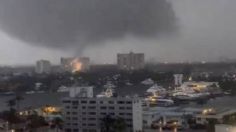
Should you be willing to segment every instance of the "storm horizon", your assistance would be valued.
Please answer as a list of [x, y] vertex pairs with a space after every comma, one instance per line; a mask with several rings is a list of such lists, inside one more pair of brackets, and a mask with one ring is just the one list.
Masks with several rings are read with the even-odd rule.
[[236, 47], [236, 37], [234, 37], [236, 33], [236, 18], [234, 5], [236, 4], [235, 0], [197, 0], [153, 0], [149, 1], [137, 0], [120, 1], [110, 0], [103, 2], [96, 1], [95, 2], [87, 2], [80, 0], [70, 2], [63, 0], [49, 2], [46, 0], [38, 1], [20, 0], [5, 0], [0, 2], [0, 65], [25, 65], [34, 64], [36, 60], [45, 59], [50, 61], [54, 64], [58, 64], [61, 57], [88, 56], [94, 64], [116, 63], [116, 53], [126, 53], [131, 51], [145, 53], [146, 62], [184, 62], [232, 60], [236, 59], [236, 54], [234, 50]]

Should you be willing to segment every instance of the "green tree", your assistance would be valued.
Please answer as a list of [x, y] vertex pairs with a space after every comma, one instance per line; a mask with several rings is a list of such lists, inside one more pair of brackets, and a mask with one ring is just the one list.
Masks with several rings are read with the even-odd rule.
[[117, 118], [116, 118], [113, 125], [114, 125], [114, 128], [115, 132], [125, 132], [125, 131], [127, 127], [127, 126], [124, 119], [119, 117]]
[[101, 126], [101, 132], [125, 132], [125, 131], [127, 127], [127, 126], [124, 119], [119, 117], [115, 118], [112, 118], [112, 117], [108, 115], [109, 116], [107, 116], [102, 119]]
[[62, 131], [63, 124], [63, 120], [60, 118], [58, 117], [54, 119], [53, 118], [52, 125], [53, 123], [52, 128], [55, 128], [56, 130], [56, 132], [60, 132], [61, 129]]
[[36, 114], [28, 116], [27, 121], [28, 121], [27, 128], [26, 129], [30, 132], [35, 132], [37, 128], [39, 128], [47, 125], [46, 121], [45, 120], [42, 116], [37, 116], [39, 115]]
[[113, 125], [115, 120], [112, 118], [110, 118], [112, 117], [108, 115], [104, 117], [101, 121], [101, 132], [113, 132]]
[[16, 101], [13, 99], [11, 99], [6, 102], [8, 107], [9, 107], [10, 111], [13, 110], [16, 105]]
[[218, 122], [217, 119], [208, 119], [207, 122], [208, 120], [207, 128], [207, 132], [215, 132], [215, 126]]
[[19, 111], [20, 109], [20, 104], [23, 99], [24, 101], [24, 98], [23, 97], [18, 95], [18, 96], [15, 97], [16, 106], [16, 110]]

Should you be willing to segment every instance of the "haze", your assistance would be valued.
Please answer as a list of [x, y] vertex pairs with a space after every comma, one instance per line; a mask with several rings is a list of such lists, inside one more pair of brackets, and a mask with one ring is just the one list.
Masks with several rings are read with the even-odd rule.
[[[59, 15], [60, 16], [66, 16], [62, 23], [50, 23], [50, 30], [40, 30], [42, 25], [48, 25], [48, 22], [54, 22], [50, 15], [43, 14], [43, 8], [46, 1], [42, 2], [25, 0], [2, 0], [0, 3], [0, 57], [0, 65], [18, 65], [33, 64], [38, 59], [47, 59], [55, 63], [59, 63], [60, 56], [89, 56], [94, 63], [115, 63], [116, 52], [127, 52], [132, 51], [145, 53], [148, 61], [162, 62], [163, 61], [175, 62], [184, 61], [217, 61], [223, 58], [235, 59], [236, 53], [234, 50], [236, 49], [236, 17], [234, 5], [236, 4], [236, 0], [169, 0], [171, 6], [168, 5], [168, 1], [164, 0], [152, 0], [148, 3], [143, 0], [128, 0], [129, 5], [135, 5], [128, 8], [125, 6], [127, 3], [108, 2], [108, 5], [100, 4], [94, 4], [95, 8], [89, 8], [99, 10], [97, 15], [87, 15], [87, 13], [78, 16], [78, 19], [74, 22], [73, 15]], [[26, 24], [24, 20], [30, 20], [27, 15], [40, 15], [27, 12], [21, 7], [28, 7], [32, 8], [35, 5], [39, 5], [37, 11], [40, 11], [42, 16], [29, 17], [30, 18], [36, 18], [31, 21], [32, 25]], [[54, 11], [64, 11], [65, 0], [60, 0], [56, 7], [60, 9]], [[97, 22], [99, 14], [103, 11], [114, 11], [103, 17]], [[81, 4], [80, 8], [87, 5], [91, 6], [89, 2], [77, 2]], [[126, 12], [132, 11], [138, 8], [137, 12], [133, 12], [129, 15], [125, 16]], [[110, 25], [110, 22], [106, 23], [107, 18], [117, 25]], [[43, 23], [37, 27], [33, 24], [37, 22]], [[77, 24], [76, 28], [67, 25]], [[39, 19], [44, 17], [48, 18], [45, 20]], [[15, 14], [14, 11], [23, 11]], [[82, 9], [78, 11], [85, 11], [88, 9]], [[59, 12], [59, 14], [63, 14], [66, 12]], [[124, 8], [114, 8], [120, 6]], [[154, 16], [153, 12], [158, 12]], [[161, 3], [159, 7], [157, 2]], [[57, 25], [63, 25], [61, 28]], [[131, 2], [139, 2], [134, 4]], [[89, 24], [87, 20], [91, 20]], [[8, 8], [13, 6], [15, 8]], [[84, 21], [81, 22], [82, 17]], [[58, 12], [52, 13], [58, 14]], [[155, 8], [157, 5], [158, 9]], [[51, 7], [46, 8], [51, 9]], [[98, 26], [93, 26], [95, 24]]]

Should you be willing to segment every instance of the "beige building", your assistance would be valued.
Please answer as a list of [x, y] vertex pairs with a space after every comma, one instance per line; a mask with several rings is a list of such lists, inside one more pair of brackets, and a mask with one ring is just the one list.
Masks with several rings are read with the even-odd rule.
[[45, 73], [50, 73], [51, 71], [51, 65], [50, 61], [46, 60], [40, 60], [36, 62], [35, 72], [40, 74]]
[[144, 53], [135, 53], [131, 52], [127, 54], [117, 54], [117, 64], [119, 68], [119, 69], [124, 70], [136, 70], [143, 69], [145, 65], [145, 58]]

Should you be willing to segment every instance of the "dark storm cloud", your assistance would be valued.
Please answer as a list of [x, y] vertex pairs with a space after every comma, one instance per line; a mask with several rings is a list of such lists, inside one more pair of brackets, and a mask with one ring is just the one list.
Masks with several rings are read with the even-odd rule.
[[0, 28], [9, 35], [13, 37], [33, 45], [36, 45], [48, 47], [75, 47], [82, 48], [90, 44], [97, 44], [106, 40], [113, 39], [118, 39], [124, 37], [127, 33], [139, 37], [156, 37], [160, 34], [170, 33], [176, 29], [176, 22], [174, 12], [170, 3], [165, 0], [0, 0]]

